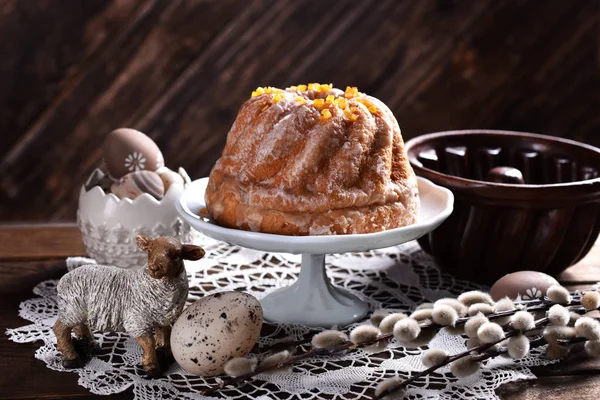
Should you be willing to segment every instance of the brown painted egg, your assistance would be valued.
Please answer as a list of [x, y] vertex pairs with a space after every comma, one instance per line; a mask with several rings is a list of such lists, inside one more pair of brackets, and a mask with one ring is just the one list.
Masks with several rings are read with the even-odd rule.
[[197, 375], [206, 377], [213, 376], [223, 373], [223, 366], [230, 359], [236, 357], [242, 357], [248, 354], [256, 343], [261, 331], [263, 316], [262, 308], [257, 299], [247, 293], [233, 291], [216, 294], [202, 298], [189, 306], [179, 317], [173, 326], [170, 341], [173, 355], [180, 366], [188, 372]]
[[170, 186], [174, 184], [180, 186], [183, 190], [184, 184], [184, 178], [178, 173], [165, 167], [164, 167], [157, 172], [162, 180], [164, 185], [164, 189], [165, 193], [169, 190]]
[[163, 155], [155, 142], [143, 133], [133, 129], [123, 128], [112, 131], [108, 134], [104, 142], [103, 149], [103, 158], [110, 174], [114, 179], [119, 179], [128, 173], [143, 170], [155, 171], [164, 165]]
[[146, 192], [158, 200], [162, 199], [164, 195], [164, 185], [159, 175], [151, 171], [142, 170], [129, 173], [116, 182], [111, 187], [111, 192], [120, 198], [127, 198], [134, 199]]
[[549, 287], [559, 283], [552, 277], [543, 273], [535, 271], [519, 271], [504, 276], [494, 283], [490, 291], [493, 300], [497, 301], [502, 298], [507, 296], [514, 300], [519, 294], [522, 300], [530, 300], [543, 297]]

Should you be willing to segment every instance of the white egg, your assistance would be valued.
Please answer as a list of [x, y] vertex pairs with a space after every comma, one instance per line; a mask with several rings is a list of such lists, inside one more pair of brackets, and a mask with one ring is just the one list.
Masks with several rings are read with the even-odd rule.
[[236, 357], [242, 357], [248, 354], [254, 346], [260, 334], [263, 318], [262, 307], [256, 298], [246, 293], [232, 291], [220, 293], [205, 297], [190, 305], [179, 317], [173, 326], [171, 337], [171, 346], [174, 357], [181, 367], [188, 372], [196, 375], [208, 377], [223, 373], [223, 366], [230, 359]]
[[178, 173], [165, 167], [160, 168], [157, 172], [163, 182], [164, 186], [164, 192], [166, 193], [169, 189], [171, 185], [179, 185], [183, 190], [184, 186], [184, 178]]

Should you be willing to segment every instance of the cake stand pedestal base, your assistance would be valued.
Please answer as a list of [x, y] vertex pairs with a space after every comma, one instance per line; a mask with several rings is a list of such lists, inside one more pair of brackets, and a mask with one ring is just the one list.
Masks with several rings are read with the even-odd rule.
[[325, 265], [325, 254], [302, 254], [302, 261], [300, 274], [298, 280], [290, 286], [278, 290], [268, 295], [261, 300], [264, 316], [267, 321], [290, 323], [295, 323], [315, 327], [330, 327], [336, 325], [343, 326], [362, 319], [368, 314], [368, 307], [365, 302], [346, 290], [332, 285], [326, 274]]

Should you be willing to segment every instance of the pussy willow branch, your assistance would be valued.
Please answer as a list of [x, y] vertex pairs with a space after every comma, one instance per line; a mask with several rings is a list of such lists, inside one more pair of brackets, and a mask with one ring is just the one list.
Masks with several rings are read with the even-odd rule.
[[[550, 302], [545, 302], [541, 304], [521, 309], [517, 308], [513, 310], [505, 311], [494, 313], [487, 314], [485, 317], [492, 321], [495, 319], [503, 317], [511, 316], [520, 311], [526, 311], [530, 312], [535, 311], [546, 311], [556, 303]], [[420, 324], [421, 328], [441, 328], [444, 326], [437, 324], [430, 320], [426, 320]], [[455, 326], [460, 326], [465, 324], [472, 317], [468, 316], [457, 319]], [[577, 308], [569, 309], [569, 311], [573, 311], [579, 313], [584, 313], [588, 311], [582, 307]], [[570, 307], [581, 306], [581, 303], [578, 301], [573, 301], [564, 307]]]
[[[382, 391], [379, 395], [375, 396], [372, 400], [379, 400], [386, 396], [407, 386], [411, 383], [423, 376], [427, 375], [442, 367], [462, 358], [472, 355], [479, 355], [476, 360], [481, 361], [496, 356], [495, 352], [485, 353], [485, 351], [509, 338], [517, 335], [521, 333], [521, 331], [515, 330], [507, 333], [504, 338], [494, 342], [481, 345], [472, 349], [468, 349], [465, 351], [449, 357], [443, 362], [426, 369], [413, 375], [409, 378], [394, 386], [386, 390]], [[545, 317], [535, 322], [535, 329], [547, 322], [549, 318]]]
[[[336, 354], [343, 351], [350, 351], [369, 346], [383, 340], [388, 340], [393, 338], [393, 333], [378, 335], [375, 339], [355, 344], [349, 341], [337, 346], [326, 348], [314, 348], [307, 352], [287, 358], [280, 363], [272, 365], [266, 368], [261, 368], [260, 365], [252, 372], [247, 373], [234, 378], [230, 378], [210, 388], [203, 392], [204, 395], [212, 394], [228, 386], [244, 382], [262, 373], [287, 367], [306, 359], [317, 356], [326, 356]], [[521, 310], [532, 311], [540, 311], [549, 309], [554, 303], [540, 299], [527, 301], [527, 303], [541, 303], [524, 309], [518, 308], [512, 310], [489, 314], [485, 316], [491, 320], [498, 318], [510, 316]], [[307, 344], [311, 340], [301, 339], [297, 341], [285, 343], [285, 342], [278, 343], [266, 348], [271, 349], [280, 346], [289, 347], [287, 346]], [[427, 328], [440, 329], [444, 327], [429, 320], [421, 321], [419, 326], [423, 329]], [[486, 344], [470, 350], [466, 353], [469, 354], [476, 350], [484, 351], [493, 346], [494, 344], [488, 345]], [[472, 317], [464, 317], [457, 320], [456, 325], [463, 325]], [[579, 306], [581, 305], [579, 301], [573, 301], [565, 307]], [[584, 308], [580, 307], [579, 309], [573, 309], [570, 311], [581, 312], [586, 312]], [[520, 302], [515, 304], [520, 306], [524, 302]], [[517, 333], [511, 333], [512, 336]]]
[[209, 395], [227, 386], [234, 385], [245, 381], [264, 372], [284, 368], [302, 360], [317, 356], [326, 356], [336, 354], [345, 351], [351, 351], [360, 348], [369, 346], [384, 340], [388, 340], [394, 337], [392, 333], [379, 335], [374, 339], [355, 344], [349, 341], [347, 341], [340, 345], [327, 348], [314, 348], [305, 353], [290, 357], [281, 362], [265, 368], [257, 367], [255, 371], [225, 380], [219, 384], [210, 388], [203, 392], [203, 395]]

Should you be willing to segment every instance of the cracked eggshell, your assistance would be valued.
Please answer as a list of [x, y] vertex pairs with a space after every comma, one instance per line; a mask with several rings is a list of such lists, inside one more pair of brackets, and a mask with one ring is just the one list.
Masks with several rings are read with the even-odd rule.
[[128, 173], [143, 170], [155, 171], [164, 165], [163, 155], [154, 141], [142, 132], [132, 129], [124, 128], [120, 128], [109, 133], [106, 137], [103, 146], [103, 158], [108, 171], [112, 178], [119, 179]]
[[174, 357], [180, 366], [188, 372], [197, 375], [207, 377], [223, 374], [223, 367], [228, 360], [235, 357], [242, 357], [248, 354], [255, 345], [260, 334], [263, 318], [262, 307], [256, 298], [246, 293], [233, 291], [219, 293], [202, 298], [189, 306], [179, 317], [173, 326], [171, 336], [171, 346]]

